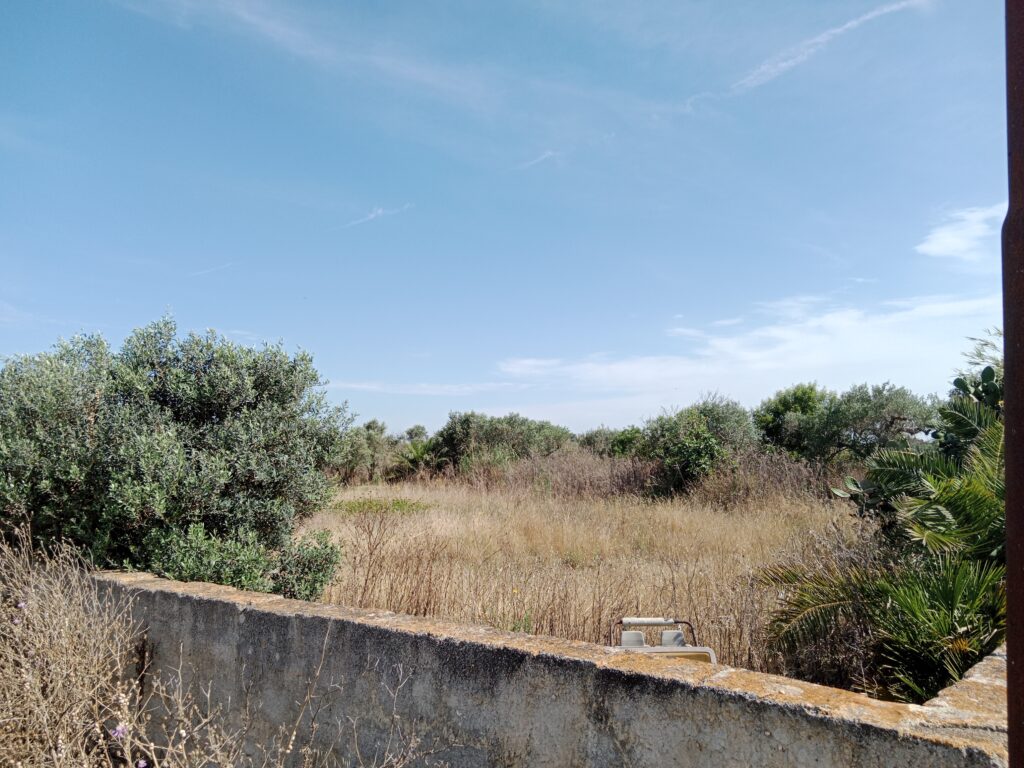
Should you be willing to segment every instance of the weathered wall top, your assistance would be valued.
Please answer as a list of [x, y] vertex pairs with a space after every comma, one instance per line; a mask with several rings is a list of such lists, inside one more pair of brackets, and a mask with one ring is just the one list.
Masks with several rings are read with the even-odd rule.
[[181, 584], [142, 574], [107, 573], [99, 576], [100, 583], [134, 598], [133, 614], [146, 624], [156, 667], [172, 668], [183, 660], [222, 702], [257, 695], [265, 722], [250, 735], [265, 739], [302, 693], [323, 658], [323, 673], [344, 693], [333, 716], [358, 717], [369, 733], [388, 727], [375, 692], [381, 684], [366, 677], [367, 666], [399, 665], [412, 675], [397, 707], [406, 724], [432, 743], [454, 745], [439, 757], [454, 766], [500, 765], [887, 766], [999, 766], [1007, 764], [1005, 653], [995, 652], [961, 681], [924, 706], [875, 701], [866, 696], [775, 676], [695, 662], [660, 659], [587, 644], [407, 616], [295, 601], [207, 584]]

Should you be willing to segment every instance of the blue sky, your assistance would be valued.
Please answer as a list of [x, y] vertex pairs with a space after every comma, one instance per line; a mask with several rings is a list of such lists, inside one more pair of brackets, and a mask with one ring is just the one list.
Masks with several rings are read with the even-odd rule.
[[786, 384], [809, 379], [833, 387], [889, 380], [923, 393], [944, 390], [969, 337], [999, 323], [998, 232], [1006, 202], [1002, 8], [1000, 0], [559, 1], [302, 3], [271, 0], [13, 0], [0, 4], [0, 355], [41, 351], [63, 336], [98, 331], [117, 344], [130, 330], [170, 312], [184, 330], [214, 328], [245, 344], [276, 341], [312, 352], [334, 398], [397, 429], [419, 422], [437, 428], [451, 410], [517, 411], [575, 427], [627, 424], [717, 390], [751, 406]]

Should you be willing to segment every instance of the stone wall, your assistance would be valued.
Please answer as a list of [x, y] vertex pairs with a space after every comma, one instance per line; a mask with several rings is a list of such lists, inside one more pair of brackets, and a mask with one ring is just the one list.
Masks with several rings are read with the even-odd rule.
[[247, 720], [252, 743], [270, 741], [282, 723], [293, 722], [298, 703], [312, 688], [319, 703], [317, 738], [351, 764], [355, 758], [354, 732], [358, 732], [365, 762], [398, 721], [404, 739], [415, 736], [432, 761], [465, 766], [1006, 766], [1005, 657], [998, 652], [926, 706], [879, 702], [862, 695], [738, 669], [629, 654], [602, 647], [407, 616], [307, 603], [206, 584], [181, 584], [142, 574], [108, 573], [97, 578], [114, 593], [133, 597], [133, 615], [146, 626], [153, 670], [183, 666], [201, 685], [211, 684], [213, 699], [226, 705], [236, 726]]

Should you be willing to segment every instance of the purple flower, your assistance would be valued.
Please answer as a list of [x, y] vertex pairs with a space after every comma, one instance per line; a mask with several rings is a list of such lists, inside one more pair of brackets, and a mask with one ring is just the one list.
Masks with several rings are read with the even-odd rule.
[[121, 740], [127, 733], [127, 728], [122, 724], [118, 724], [111, 732], [111, 736], [116, 740]]
[[135, 765], [135, 768], [148, 768], [148, 762], [144, 759], [138, 759]]
[[16, 617], [12, 619], [12, 624], [17, 625], [21, 624], [21, 619], [18, 617]]
[[17, 609], [22, 610], [26, 609], [27, 605], [26, 601], [22, 600], [17, 603], [16, 606]]

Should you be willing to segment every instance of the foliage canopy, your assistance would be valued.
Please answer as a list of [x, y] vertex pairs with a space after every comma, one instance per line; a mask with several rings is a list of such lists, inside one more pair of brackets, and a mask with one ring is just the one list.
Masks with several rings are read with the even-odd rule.
[[175, 321], [166, 318], [133, 332], [116, 353], [100, 336], [81, 336], [59, 342], [51, 352], [10, 358], [0, 370], [0, 512], [6, 525], [28, 522], [37, 542], [67, 539], [87, 551], [96, 563], [148, 566], [153, 555], [147, 544], [153, 534], [184, 533], [195, 525], [216, 539], [255, 543], [268, 550], [282, 550], [289, 541], [296, 521], [320, 506], [328, 498], [328, 484], [322, 470], [334, 460], [350, 420], [345, 408], [330, 407], [319, 388], [322, 383], [308, 354], [289, 355], [279, 345], [255, 349], [238, 345], [212, 332], [178, 337]]

